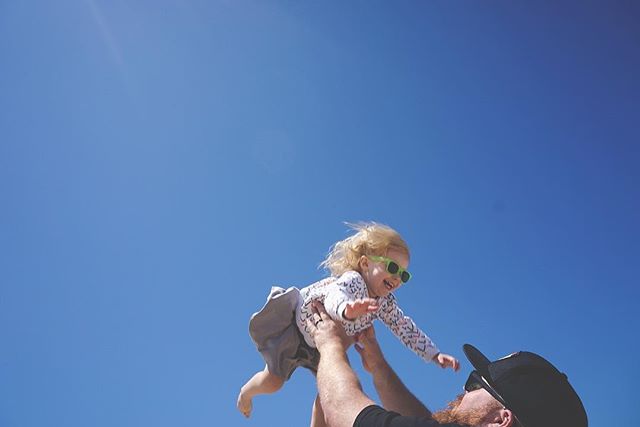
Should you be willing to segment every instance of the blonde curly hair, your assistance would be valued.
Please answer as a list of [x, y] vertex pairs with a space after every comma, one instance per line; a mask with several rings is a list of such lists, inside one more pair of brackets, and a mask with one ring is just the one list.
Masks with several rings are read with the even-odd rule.
[[410, 254], [408, 246], [397, 231], [386, 225], [373, 222], [361, 222], [357, 223], [345, 223], [348, 227], [356, 232], [356, 233], [334, 244], [331, 248], [326, 258], [319, 266], [328, 270], [332, 276], [339, 276], [345, 272], [350, 270], [359, 271], [359, 260], [363, 255], [370, 256], [384, 256], [388, 249], [394, 249], [406, 253], [408, 258]]

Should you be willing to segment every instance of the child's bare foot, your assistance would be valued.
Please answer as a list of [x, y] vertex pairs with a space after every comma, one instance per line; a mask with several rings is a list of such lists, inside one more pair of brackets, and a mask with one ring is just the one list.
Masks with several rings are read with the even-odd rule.
[[244, 394], [241, 390], [240, 392], [237, 401], [237, 407], [240, 412], [247, 418], [249, 418], [251, 414], [252, 408], [252, 399]]

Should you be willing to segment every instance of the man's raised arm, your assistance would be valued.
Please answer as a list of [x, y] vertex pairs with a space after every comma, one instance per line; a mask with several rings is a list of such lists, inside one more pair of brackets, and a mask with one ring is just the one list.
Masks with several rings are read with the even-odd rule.
[[422, 402], [421, 402], [409, 391], [388, 363], [384, 357], [375, 336], [374, 326], [371, 326], [358, 337], [356, 345], [356, 349], [361, 355], [364, 368], [372, 374], [374, 385], [385, 409], [399, 413], [406, 416], [431, 417], [431, 413]]
[[352, 427], [359, 413], [365, 408], [375, 403], [364, 394], [359, 381], [349, 364], [346, 351], [350, 341], [341, 326], [330, 318], [321, 305], [315, 305], [317, 312], [314, 316], [315, 325], [308, 325], [317, 347], [321, 355], [317, 375], [317, 381], [318, 391], [327, 424], [332, 427]]

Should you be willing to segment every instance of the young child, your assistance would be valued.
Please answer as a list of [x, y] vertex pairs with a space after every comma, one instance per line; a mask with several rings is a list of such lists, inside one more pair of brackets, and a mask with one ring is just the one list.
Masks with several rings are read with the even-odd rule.
[[[321, 301], [331, 318], [341, 321], [347, 334], [353, 336], [367, 329], [376, 318], [382, 321], [404, 344], [427, 362], [432, 361], [443, 368], [459, 369], [459, 362], [454, 357], [440, 352], [428, 336], [416, 326], [413, 320], [403, 314], [393, 293], [412, 276], [407, 270], [409, 259], [409, 248], [397, 232], [386, 225], [371, 223], [348, 224], [356, 233], [335, 244], [321, 265], [330, 271], [331, 276], [301, 289], [273, 287], [263, 308], [252, 316], [249, 325], [250, 334], [266, 363], [264, 370], [258, 372], [242, 387], [237, 400], [237, 407], [242, 414], [249, 418], [252, 408], [252, 399], [255, 395], [272, 393], [280, 389], [298, 366], [306, 367], [316, 374], [319, 358], [319, 354], [307, 328], [307, 320], [313, 316], [312, 301]], [[316, 398], [312, 422], [322, 414], [319, 399]]]

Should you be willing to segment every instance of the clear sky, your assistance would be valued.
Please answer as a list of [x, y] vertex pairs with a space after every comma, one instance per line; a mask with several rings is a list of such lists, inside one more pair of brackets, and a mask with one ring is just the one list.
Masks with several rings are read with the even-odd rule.
[[[585, 403], [592, 426], [631, 425], [637, 421], [639, 336], [640, 194], [640, 5], [634, 1], [359, 1], [81, 0], [39, 1], [0, 1], [0, 423], [3, 427], [80, 426], [307, 426], [315, 389], [313, 376], [300, 369], [277, 395], [256, 398], [253, 417], [246, 421], [235, 409], [237, 390], [263, 363], [247, 332], [248, 320], [274, 284], [304, 286], [326, 275], [317, 267], [332, 243], [347, 236], [344, 221], [373, 220], [391, 225], [404, 235], [412, 250], [412, 281], [396, 294], [404, 311], [425, 329], [442, 350], [463, 359], [462, 372], [443, 371], [418, 359], [379, 324], [377, 331], [389, 361], [412, 390], [432, 409], [441, 408], [459, 392], [470, 369], [460, 347], [469, 341], [494, 359], [518, 350], [537, 351], [566, 372]], [[377, 398], [355, 352], [349, 354], [368, 394]]]

